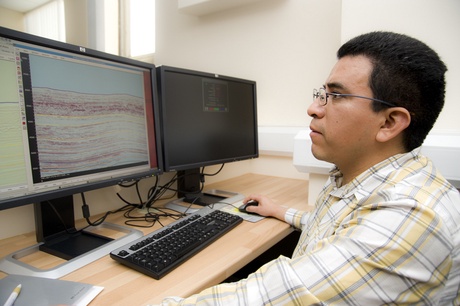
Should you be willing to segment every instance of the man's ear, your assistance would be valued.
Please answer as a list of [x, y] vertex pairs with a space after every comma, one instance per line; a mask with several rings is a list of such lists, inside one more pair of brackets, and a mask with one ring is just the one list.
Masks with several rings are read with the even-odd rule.
[[408, 127], [411, 121], [411, 116], [410, 112], [406, 109], [401, 107], [394, 107], [381, 111], [384, 117], [384, 121], [379, 130], [376, 136], [376, 140], [380, 142], [386, 142], [392, 139], [401, 135], [404, 130]]

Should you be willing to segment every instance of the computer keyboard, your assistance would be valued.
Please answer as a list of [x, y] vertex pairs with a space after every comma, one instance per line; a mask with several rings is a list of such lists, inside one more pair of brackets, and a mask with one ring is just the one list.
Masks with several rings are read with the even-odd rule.
[[153, 232], [109, 253], [111, 258], [131, 268], [154, 278], [159, 279], [171, 271], [179, 265], [229, 231], [242, 222], [242, 218], [230, 213], [205, 207], [194, 213], [167, 226]]

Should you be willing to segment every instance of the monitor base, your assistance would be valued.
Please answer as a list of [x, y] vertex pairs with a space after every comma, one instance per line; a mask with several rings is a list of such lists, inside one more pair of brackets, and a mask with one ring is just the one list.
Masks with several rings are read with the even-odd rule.
[[39, 243], [10, 254], [0, 260], [0, 270], [8, 274], [14, 274], [50, 278], [54, 279], [59, 278], [76, 270], [104, 256], [108, 255], [111, 251], [139, 238], [144, 235], [141, 231], [127, 227], [109, 223], [102, 223], [102, 224], [94, 228], [87, 229], [85, 234], [94, 235], [93, 231], [103, 228], [123, 233], [123, 236], [109, 241], [91, 250], [77, 256], [63, 263], [48, 269], [40, 269], [19, 260], [20, 259], [26, 256], [34, 253], [40, 251], [40, 247], [45, 243]]
[[[217, 200], [214, 202], [206, 205], [213, 205], [217, 209], [226, 205], [233, 204], [239, 201], [242, 201], [245, 197], [243, 194], [215, 189], [204, 192], [203, 194], [211, 199]], [[191, 207], [197, 203], [188, 202], [185, 198], [181, 198], [170, 201], [164, 207], [181, 213], [190, 214], [195, 212], [201, 208]]]

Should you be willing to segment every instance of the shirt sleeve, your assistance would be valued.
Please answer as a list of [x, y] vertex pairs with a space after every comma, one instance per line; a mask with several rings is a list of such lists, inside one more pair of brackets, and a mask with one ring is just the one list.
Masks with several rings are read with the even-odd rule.
[[285, 217], [285, 222], [297, 229], [302, 230], [307, 223], [308, 218], [310, 214], [309, 212], [300, 211], [293, 208], [289, 208], [286, 212]]
[[286, 304], [295, 300], [299, 301], [301, 305], [310, 305], [321, 302], [314, 295], [310, 293], [306, 287], [302, 285], [302, 280], [291, 266], [291, 259], [282, 256], [277, 259], [265, 265], [246, 279], [233, 283], [225, 283], [207, 289], [198, 294], [185, 299], [174, 297], [163, 299], [162, 306], [183, 305], [264, 305], [268, 304], [275, 305], [281, 305]]

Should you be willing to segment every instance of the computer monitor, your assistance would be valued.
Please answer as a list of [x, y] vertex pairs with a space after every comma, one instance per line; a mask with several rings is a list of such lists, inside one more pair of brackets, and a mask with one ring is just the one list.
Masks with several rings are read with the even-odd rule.
[[254, 158], [258, 157], [258, 138], [257, 115], [256, 82], [239, 78], [167, 66], [159, 66], [157, 70], [157, 76], [161, 116], [163, 154], [165, 171], [178, 171], [178, 185], [179, 197], [184, 197], [187, 202], [205, 205], [217, 201], [220, 196], [212, 195], [202, 196], [201, 189], [203, 179], [200, 170], [204, 166], [220, 164]]
[[[161, 141], [159, 135], [159, 119], [156, 88], [156, 73], [154, 65], [43, 38], [0, 27], [0, 210], [34, 203], [38, 241], [51, 242], [51, 237], [71, 231], [74, 227], [72, 195], [132, 180], [159, 175], [162, 171]], [[68, 259], [86, 252], [91, 244], [86, 242], [76, 246], [66, 244], [61, 250], [49, 251], [55, 255]]]

